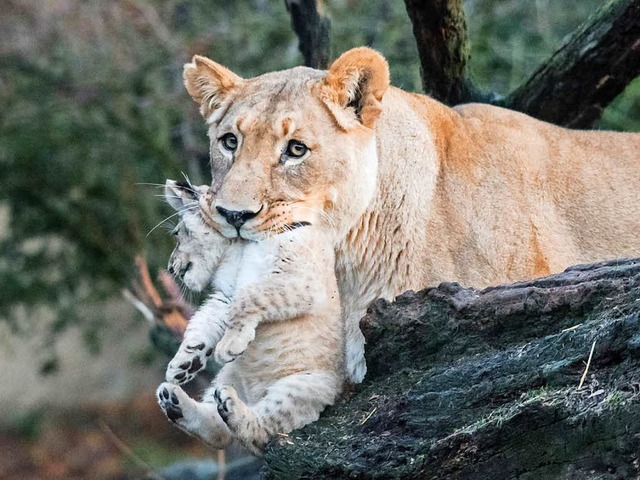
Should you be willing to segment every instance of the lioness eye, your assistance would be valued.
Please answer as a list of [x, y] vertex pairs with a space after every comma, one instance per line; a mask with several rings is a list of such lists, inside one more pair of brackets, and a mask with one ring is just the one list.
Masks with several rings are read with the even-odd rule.
[[227, 133], [220, 138], [223, 147], [227, 150], [233, 152], [237, 149], [238, 143], [237, 137], [233, 134], [231, 133]]
[[300, 158], [306, 154], [309, 150], [307, 146], [303, 143], [299, 141], [295, 140], [289, 140], [285, 153], [288, 157], [295, 158]]

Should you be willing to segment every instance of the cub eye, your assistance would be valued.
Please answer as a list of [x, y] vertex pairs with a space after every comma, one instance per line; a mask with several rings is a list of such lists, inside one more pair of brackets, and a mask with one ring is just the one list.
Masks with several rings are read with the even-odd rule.
[[236, 136], [235, 135], [231, 133], [227, 133], [220, 138], [220, 141], [223, 147], [227, 150], [231, 152], [234, 152], [237, 148], [238, 144], [238, 140]]

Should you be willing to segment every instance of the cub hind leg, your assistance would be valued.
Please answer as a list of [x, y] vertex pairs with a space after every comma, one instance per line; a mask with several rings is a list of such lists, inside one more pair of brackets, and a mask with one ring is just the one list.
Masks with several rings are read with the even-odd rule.
[[268, 388], [266, 393], [254, 406], [249, 406], [241, 400], [232, 386], [220, 385], [215, 391], [215, 397], [219, 414], [234, 436], [248, 449], [256, 455], [261, 455], [264, 448], [271, 438], [279, 433], [287, 433], [317, 420], [325, 407], [334, 403], [339, 395], [342, 385], [341, 377], [334, 373], [323, 371], [314, 371], [295, 374], [279, 379]]
[[169, 420], [186, 433], [198, 437], [214, 448], [224, 448], [230, 444], [233, 438], [228, 428], [220, 416], [215, 402], [210, 395], [209, 401], [198, 402], [187, 395], [181, 387], [171, 383], [165, 382], [158, 387], [156, 394], [159, 405]]

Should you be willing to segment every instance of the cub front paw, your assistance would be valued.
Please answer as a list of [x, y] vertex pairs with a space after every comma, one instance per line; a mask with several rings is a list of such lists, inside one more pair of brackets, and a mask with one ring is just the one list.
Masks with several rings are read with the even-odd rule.
[[206, 346], [203, 342], [184, 345], [186, 344], [181, 345], [179, 350], [175, 356], [168, 365], [165, 377], [166, 381], [176, 384], [182, 384], [191, 381], [196, 375], [200, 371], [205, 368], [208, 357], [213, 353], [213, 348]]
[[255, 329], [250, 329], [236, 330], [228, 329], [216, 347], [214, 355], [217, 362], [222, 365], [230, 362], [234, 360], [244, 352], [249, 344], [255, 337]]
[[163, 383], [157, 388], [156, 395], [159, 404], [165, 415], [171, 422], [176, 423], [184, 417], [178, 394], [178, 390], [183, 393], [180, 387], [167, 383]]

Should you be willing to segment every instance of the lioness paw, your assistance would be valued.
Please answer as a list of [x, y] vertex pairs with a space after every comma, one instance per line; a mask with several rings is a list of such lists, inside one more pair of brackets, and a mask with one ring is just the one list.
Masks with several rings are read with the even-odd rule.
[[224, 335], [216, 347], [214, 355], [217, 362], [222, 365], [230, 362], [234, 360], [243, 353], [251, 342], [255, 337], [255, 329], [247, 328], [240, 330], [230, 329], [226, 331]]
[[179, 350], [168, 366], [165, 377], [166, 381], [176, 384], [184, 384], [194, 379], [197, 373], [206, 367], [207, 359], [213, 353], [213, 348], [207, 346], [201, 342], [194, 344], [182, 344]]

